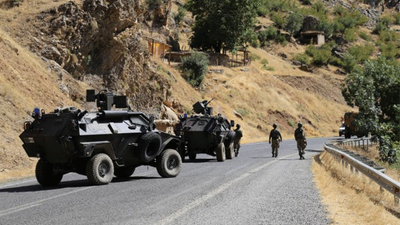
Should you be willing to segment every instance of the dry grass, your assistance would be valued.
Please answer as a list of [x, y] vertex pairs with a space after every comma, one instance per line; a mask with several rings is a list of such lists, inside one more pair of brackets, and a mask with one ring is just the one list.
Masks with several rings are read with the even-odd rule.
[[332, 156], [329, 153], [325, 152], [315, 157], [312, 167], [314, 175], [314, 181], [320, 192], [323, 204], [326, 205], [328, 213], [334, 224], [372, 224], [376, 225], [383, 224], [399, 224], [400, 220], [395, 216], [398, 213], [389, 213], [398, 207], [394, 205], [394, 198], [388, 191], [381, 192], [379, 186], [368, 178], [360, 174], [351, 173], [349, 168], [345, 168]]

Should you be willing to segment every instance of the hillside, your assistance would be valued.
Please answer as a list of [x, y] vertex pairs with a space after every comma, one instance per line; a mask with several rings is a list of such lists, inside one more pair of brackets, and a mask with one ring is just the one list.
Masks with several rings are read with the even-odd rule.
[[[89, 27], [95, 28], [94, 24], [100, 25], [104, 18], [95, 18], [91, 12], [96, 12], [94, 7], [83, 2], [51, 1], [19, 2], [17, 7], [5, 7], [9, 1], [2, 0], [0, 13], [0, 103], [3, 109], [0, 119], [0, 179], [15, 176], [14, 171], [27, 171], [31, 174], [33, 170], [25, 168], [33, 165], [32, 160], [28, 159], [21, 146], [18, 136], [22, 131], [24, 122], [34, 107], [39, 107], [48, 112], [57, 107], [72, 105], [80, 107], [89, 107], [83, 101], [86, 88], [107, 88], [129, 96], [130, 102], [134, 109], [158, 115], [162, 101], [176, 102], [178, 106], [175, 110], [178, 114], [190, 110], [195, 101], [215, 98], [211, 105], [216, 113], [220, 113], [242, 125], [244, 133], [243, 143], [266, 141], [272, 124], [277, 123], [285, 139], [292, 139], [293, 133], [298, 121], [303, 123], [308, 137], [327, 136], [336, 136], [342, 114], [352, 109], [346, 105], [340, 90], [344, 76], [335, 74], [336, 68], [331, 66], [312, 68], [311, 72], [302, 71], [299, 66], [292, 65], [291, 60], [296, 53], [304, 52], [305, 46], [290, 42], [285, 46], [277, 45], [267, 49], [249, 48], [254, 59], [250, 65], [232, 68], [212, 66], [200, 91], [192, 87], [182, 78], [176, 65], [167, 63], [146, 53], [147, 44], [143, 38], [149, 34], [148, 21], [141, 18], [138, 12], [137, 20], [127, 17], [121, 18], [122, 12], [110, 4], [104, 12], [119, 12], [118, 22], [101, 24], [108, 29], [91, 31]], [[181, 33], [180, 46], [187, 46], [188, 37]], [[66, 19], [65, 26], [58, 26], [61, 19]], [[242, 113], [242, 118], [235, 116], [234, 111]], [[87, 23], [86, 18], [92, 18], [92, 23]], [[162, 32], [157, 36], [167, 39]], [[274, 69], [265, 69], [266, 63]], [[171, 9], [177, 10], [176, 1]], [[287, 59], [283, 58], [281, 53], [285, 53]], [[91, 43], [100, 44], [100, 48]]]

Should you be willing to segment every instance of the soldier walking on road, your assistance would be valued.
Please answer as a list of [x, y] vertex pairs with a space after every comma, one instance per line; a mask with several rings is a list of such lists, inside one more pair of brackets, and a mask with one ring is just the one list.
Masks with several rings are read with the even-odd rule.
[[235, 131], [234, 146], [235, 157], [237, 157], [239, 152], [240, 146], [240, 141], [243, 136], [242, 130], [240, 130], [240, 124], [237, 124], [236, 127], [237, 128], [233, 131]]
[[[271, 130], [269, 137], [269, 143], [271, 144], [272, 150], [272, 157], [276, 157], [275, 158], [278, 156], [279, 142], [282, 142], [282, 138], [281, 134], [279, 130], [277, 130], [277, 125], [275, 122], [273, 125], [273, 130]], [[271, 138], [272, 140], [272, 145], [271, 142]]]
[[305, 154], [305, 150], [304, 152], [307, 143], [306, 140], [304, 130], [302, 128], [302, 123], [298, 123], [298, 127], [295, 131], [294, 133], [295, 139], [297, 142], [297, 146], [300, 158], [300, 160], [305, 159], [303, 155]]

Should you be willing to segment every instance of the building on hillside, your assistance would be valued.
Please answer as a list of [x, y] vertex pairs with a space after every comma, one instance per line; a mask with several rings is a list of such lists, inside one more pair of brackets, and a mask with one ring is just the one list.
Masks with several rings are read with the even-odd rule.
[[165, 56], [168, 51], [170, 51], [171, 47], [171, 45], [154, 40], [156, 39], [151, 38], [147, 38], [148, 40], [148, 50], [150, 54], [157, 57], [161, 57]]
[[301, 32], [300, 35], [300, 42], [303, 44], [310, 44], [321, 45], [325, 44], [325, 37], [324, 32], [320, 31], [307, 31], [305, 32]]

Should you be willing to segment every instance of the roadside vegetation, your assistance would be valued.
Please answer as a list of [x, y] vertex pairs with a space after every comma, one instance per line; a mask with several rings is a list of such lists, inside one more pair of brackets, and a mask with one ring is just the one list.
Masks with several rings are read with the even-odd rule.
[[[386, 191], [380, 191], [379, 185], [362, 175], [349, 172], [351, 171], [336, 160], [330, 153], [325, 152], [315, 157], [312, 165], [312, 169], [314, 176], [314, 181], [319, 190], [323, 204], [327, 206], [328, 216], [336, 224], [373, 224], [377, 225], [398, 224], [399, 219], [397, 217], [398, 211], [392, 194]], [[398, 178], [397, 172], [390, 172], [389, 176]]]

